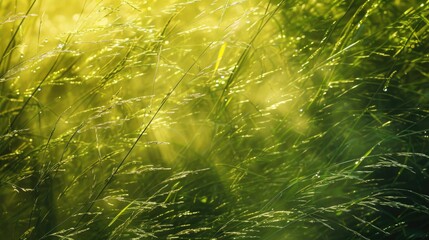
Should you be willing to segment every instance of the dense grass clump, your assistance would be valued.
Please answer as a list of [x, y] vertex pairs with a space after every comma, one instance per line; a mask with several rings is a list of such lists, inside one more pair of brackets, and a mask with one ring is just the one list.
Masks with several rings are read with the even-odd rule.
[[364, 1], [252, 1], [176, 1], [72, 1], [65, 5], [53, 0], [0, 1], [0, 140], [0, 235], [9, 239], [429, 239], [429, 71], [429, 2], [368, 0]]

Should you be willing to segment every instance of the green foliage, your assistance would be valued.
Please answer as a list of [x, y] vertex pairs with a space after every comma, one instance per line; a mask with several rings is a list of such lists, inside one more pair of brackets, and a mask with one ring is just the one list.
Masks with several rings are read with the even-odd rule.
[[9, 239], [427, 239], [429, 235], [429, 174], [429, 103], [428, 86], [429, 2], [369, 0], [341, 1], [175, 1], [75, 1], [64, 6], [53, 0], [0, 1], [0, 115], [0, 234]]

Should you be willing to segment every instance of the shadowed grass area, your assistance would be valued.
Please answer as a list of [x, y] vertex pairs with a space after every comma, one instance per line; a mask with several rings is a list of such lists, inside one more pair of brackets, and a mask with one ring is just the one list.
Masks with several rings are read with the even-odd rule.
[[422, 239], [428, 238], [429, 206], [428, 178], [429, 142], [428, 48], [429, 4], [421, 1], [223, 1], [75, 1], [64, 5], [51, 0], [0, 1], [0, 92], [0, 170], [1, 234], [9, 239]]

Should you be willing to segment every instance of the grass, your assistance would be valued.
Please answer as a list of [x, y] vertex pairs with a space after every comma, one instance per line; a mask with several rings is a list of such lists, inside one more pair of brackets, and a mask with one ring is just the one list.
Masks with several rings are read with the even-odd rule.
[[429, 157], [428, 88], [428, 2], [414, 1], [262, 1], [107, 1], [70, 2], [66, 7], [51, 0], [0, 1], [2, 16], [0, 20], [0, 168], [1, 236], [14, 239], [426, 239], [429, 219], [428, 164]]

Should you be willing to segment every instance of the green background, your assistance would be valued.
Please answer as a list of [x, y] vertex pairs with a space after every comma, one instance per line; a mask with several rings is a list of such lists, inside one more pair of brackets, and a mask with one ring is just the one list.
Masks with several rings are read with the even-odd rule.
[[251, 0], [187, 1], [61, 1], [47, 0], [18, 1], [4, 0], [0, 2], [0, 234], [6, 239], [427, 239], [429, 226], [429, 91], [428, 68], [429, 6], [427, 1], [373, 0], [339, 1], [256, 1]]

